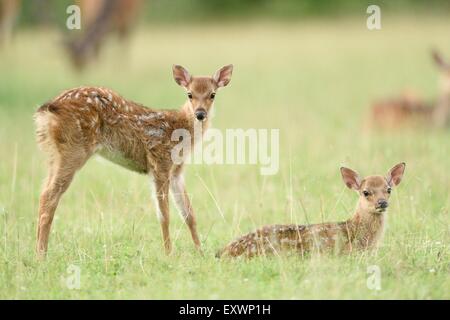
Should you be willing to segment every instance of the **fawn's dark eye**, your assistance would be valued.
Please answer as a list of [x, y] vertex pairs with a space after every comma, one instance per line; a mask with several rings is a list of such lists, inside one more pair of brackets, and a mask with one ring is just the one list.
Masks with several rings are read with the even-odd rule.
[[363, 190], [363, 194], [366, 198], [367, 197], [371, 194], [369, 192], [365, 190], [364, 192]]
[[215, 93], [213, 93], [215, 92], [211, 93], [210, 98], [211, 99], [213, 100], [215, 97]]
[[189, 92], [188, 94], [188, 98], [191, 99], [192, 99], [192, 93]]
[[388, 194], [390, 194], [392, 190], [391, 188], [388, 188], [387, 191]]

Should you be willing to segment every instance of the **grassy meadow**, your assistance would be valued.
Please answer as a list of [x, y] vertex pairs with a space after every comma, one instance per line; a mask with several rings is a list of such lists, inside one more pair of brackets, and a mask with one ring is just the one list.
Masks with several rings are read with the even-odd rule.
[[[20, 30], [9, 47], [0, 49], [0, 299], [190, 299], [450, 299], [449, 231], [450, 181], [450, 131], [423, 128], [390, 132], [367, 132], [365, 119], [371, 101], [411, 88], [427, 99], [434, 99], [437, 92], [438, 73], [429, 56], [429, 49], [436, 46], [450, 60], [449, 19], [428, 17], [389, 18], [384, 19], [381, 31], [367, 31], [364, 19], [309, 21], [294, 23], [255, 22], [202, 25], [140, 26], [125, 47], [111, 39], [97, 60], [83, 73], [73, 72], [61, 47], [62, 37], [55, 29]], [[203, 257], [196, 253], [187, 228], [171, 203], [171, 233], [175, 248], [170, 256], [164, 255], [159, 225], [151, 199], [148, 177], [133, 173], [98, 158], [92, 158], [78, 174], [58, 207], [52, 229], [47, 260], [41, 263], [36, 261], [34, 253], [38, 202], [41, 184], [46, 174], [45, 156], [36, 147], [32, 116], [37, 107], [65, 89], [81, 85], [99, 85], [112, 88], [127, 98], [152, 107], [176, 108], [184, 102], [185, 92], [173, 81], [171, 67], [175, 63], [185, 66], [194, 74], [211, 74], [222, 65], [234, 63], [232, 83], [216, 95], [214, 128], [280, 128], [280, 170], [275, 176], [261, 176], [256, 165], [189, 165], [186, 169], [186, 181], [196, 215], [205, 253]], [[338, 167], [346, 165], [364, 174], [384, 173], [400, 160], [408, 163], [404, 179], [392, 195], [387, 228], [383, 243], [376, 253], [359, 253], [348, 256], [323, 256], [304, 259], [294, 256], [225, 261], [215, 260], [214, 253], [233, 238], [265, 224], [280, 223], [310, 223], [345, 220], [352, 214], [358, 197], [342, 183]], [[367, 285], [369, 266], [379, 266], [381, 273], [381, 290], [370, 290]], [[71, 290], [67, 285], [71, 265], [81, 270], [80, 288]]]

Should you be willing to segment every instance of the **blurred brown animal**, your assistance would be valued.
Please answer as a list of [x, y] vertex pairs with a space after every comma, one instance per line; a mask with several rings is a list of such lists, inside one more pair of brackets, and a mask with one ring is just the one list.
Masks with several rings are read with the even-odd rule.
[[236, 257], [243, 256], [250, 258], [259, 255], [279, 253], [283, 251], [293, 251], [302, 255], [309, 252], [320, 252], [333, 251], [337, 253], [347, 253], [357, 250], [363, 250], [375, 248], [383, 237], [386, 221], [386, 214], [389, 203], [388, 202], [392, 188], [401, 182], [405, 168], [405, 163], [400, 163], [393, 167], [386, 176], [376, 175], [361, 179], [357, 172], [347, 168], [341, 168], [342, 177], [347, 187], [358, 192], [359, 200], [353, 217], [346, 221], [335, 223], [326, 223], [307, 225], [275, 225], [267, 226], [243, 236], [232, 242], [217, 254], [217, 257]]
[[13, 28], [19, 14], [21, 6], [21, 0], [0, 0], [0, 45], [9, 43], [10, 41], [13, 30]]
[[[171, 151], [179, 142], [172, 139], [172, 133], [179, 128], [190, 133], [190, 137], [194, 137], [194, 125], [201, 126], [204, 134], [209, 124], [209, 115], [214, 103], [216, 91], [230, 82], [233, 68], [230, 64], [220, 69], [211, 77], [192, 77], [187, 70], [180, 66], [173, 66], [173, 74], [175, 81], [187, 91], [188, 98], [180, 110], [156, 110], [147, 108], [142, 105], [123, 98], [112, 90], [98, 87], [81, 87], [65, 91], [49, 102], [41, 106], [35, 114], [36, 131], [38, 144], [49, 155], [49, 170], [48, 177], [40, 197], [37, 237], [37, 252], [39, 257], [44, 257], [47, 251], [49, 234], [56, 208], [62, 195], [68, 188], [77, 170], [81, 168], [92, 155], [97, 154], [117, 164], [136, 172], [151, 175], [155, 189], [154, 195], [163, 235], [164, 246], [167, 253], [171, 252], [171, 242], [169, 234], [169, 202], [168, 198], [169, 188], [189, 229], [196, 247], [200, 249], [200, 241], [197, 234], [195, 216], [186, 191], [183, 176], [183, 161], [179, 163], [173, 161]], [[198, 140], [191, 138], [191, 144]]]
[[70, 55], [71, 61], [76, 68], [80, 70], [85, 67], [91, 58], [97, 55], [108, 34], [117, 33], [122, 41], [127, 39], [130, 31], [143, 4], [143, 0], [78, 0], [76, 5], [79, 5], [81, 11], [82, 25], [80, 36], [72, 39], [66, 44]]
[[379, 128], [387, 128], [394, 129], [406, 125], [421, 125], [441, 127], [447, 127], [450, 123], [450, 65], [446, 63], [437, 51], [433, 51], [432, 56], [439, 70], [441, 75], [438, 98], [436, 103], [426, 102], [409, 92], [399, 97], [375, 102], [372, 106], [371, 113], [371, 117], [369, 121], [369, 126]]

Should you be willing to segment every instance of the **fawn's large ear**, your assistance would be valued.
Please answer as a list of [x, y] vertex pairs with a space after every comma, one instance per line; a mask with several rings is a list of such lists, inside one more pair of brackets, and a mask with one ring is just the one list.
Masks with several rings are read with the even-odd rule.
[[348, 168], [343, 167], [342, 166], [340, 170], [344, 182], [348, 188], [356, 190], [359, 190], [361, 186], [361, 181], [358, 173]]
[[397, 186], [401, 181], [405, 170], [406, 164], [403, 162], [396, 165], [392, 168], [389, 171], [386, 178], [390, 186]]
[[440, 69], [449, 70], [450, 70], [450, 65], [444, 61], [444, 60], [440, 54], [437, 50], [432, 50], [432, 56], [436, 64]]
[[187, 87], [191, 81], [192, 78], [188, 71], [186, 69], [179, 65], [173, 65], [173, 76], [177, 84], [181, 85], [179, 86]]
[[231, 64], [226, 66], [225, 66], [218, 70], [213, 76], [213, 78], [216, 82], [218, 87], [225, 87], [231, 80], [232, 73], [233, 69], [233, 65]]

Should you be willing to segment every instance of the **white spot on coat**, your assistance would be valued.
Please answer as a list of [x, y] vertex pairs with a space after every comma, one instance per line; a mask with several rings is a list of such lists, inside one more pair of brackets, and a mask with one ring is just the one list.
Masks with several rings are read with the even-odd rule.
[[149, 128], [145, 130], [145, 132], [146, 134], [152, 137], [160, 137], [164, 136], [164, 130], [160, 128]]

